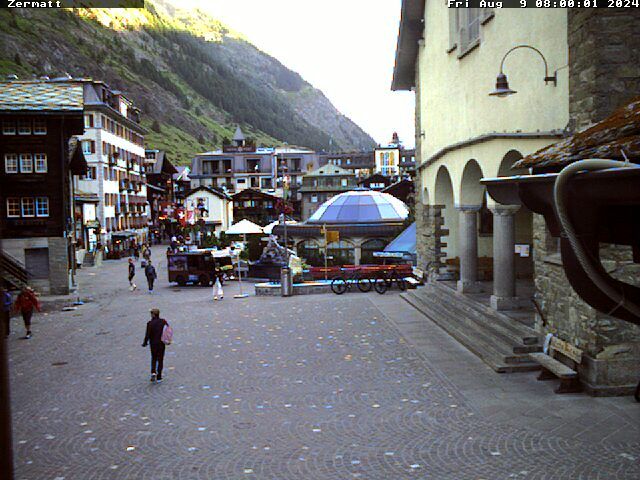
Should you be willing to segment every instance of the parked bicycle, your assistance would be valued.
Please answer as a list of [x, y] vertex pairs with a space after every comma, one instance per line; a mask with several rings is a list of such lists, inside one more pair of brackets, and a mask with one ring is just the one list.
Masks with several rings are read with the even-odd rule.
[[401, 291], [405, 291], [407, 288], [407, 283], [404, 277], [398, 274], [397, 270], [387, 270], [381, 272], [378, 277], [372, 280], [373, 286], [376, 292], [380, 294], [384, 294], [388, 289], [392, 288], [394, 281], [398, 287]]
[[340, 295], [348, 291], [350, 291], [353, 285], [357, 285], [357, 288], [362, 292], [368, 292], [372, 289], [372, 284], [370, 279], [362, 276], [360, 269], [353, 269], [351, 270], [341, 269], [343, 275], [332, 278], [331, 288], [334, 293]]

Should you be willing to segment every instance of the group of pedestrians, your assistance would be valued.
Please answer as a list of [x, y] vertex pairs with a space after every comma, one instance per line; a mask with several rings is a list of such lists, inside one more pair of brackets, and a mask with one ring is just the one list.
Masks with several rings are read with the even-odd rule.
[[12, 310], [21, 314], [26, 332], [24, 339], [28, 339], [32, 338], [31, 321], [34, 310], [41, 311], [41, 304], [34, 290], [28, 286], [24, 287], [18, 295], [14, 303], [11, 293], [4, 286], [0, 286], [1, 311], [0, 311], [2, 323], [4, 324], [5, 336], [8, 338], [10, 334], [10, 326]]
[[[151, 250], [149, 245], [143, 245], [142, 250], [142, 256], [141, 267], [143, 270], [147, 281], [149, 294], [153, 294], [154, 283], [157, 278], [157, 273], [151, 259]], [[133, 291], [137, 289], [137, 286], [134, 281], [136, 273], [136, 263], [139, 257], [139, 251], [137, 247], [134, 250], [134, 256], [137, 258], [135, 262], [133, 258], [129, 258], [128, 265], [128, 278], [130, 290]]]

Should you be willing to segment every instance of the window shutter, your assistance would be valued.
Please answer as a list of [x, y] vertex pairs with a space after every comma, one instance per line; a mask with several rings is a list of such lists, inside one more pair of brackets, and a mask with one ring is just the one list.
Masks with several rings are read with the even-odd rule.
[[96, 148], [95, 141], [91, 140], [90, 142], [91, 152], [92, 154], [96, 152]]

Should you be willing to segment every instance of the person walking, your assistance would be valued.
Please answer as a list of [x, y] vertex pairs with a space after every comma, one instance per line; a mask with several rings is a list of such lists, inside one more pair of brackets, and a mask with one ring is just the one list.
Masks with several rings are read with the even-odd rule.
[[165, 320], [160, 318], [160, 311], [156, 308], [150, 309], [151, 319], [147, 323], [145, 336], [141, 347], [150, 346], [151, 358], [151, 382], [162, 383], [162, 377], [163, 363], [165, 351], [165, 344], [163, 341], [163, 330], [169, 323]]
[[151, 256], [151, 252], [150, 248], [148, 244], [146, 244], [143, 248], [143, 257], [148, 263], [150, 260]]
[[129, 257], [128, 266], [128, 278], [131, 292], [137, 289], [137, 287], [133, 280], [135, 276], [135, 263], [133, 259]]
[[27, 286], [21, 292], [18, 296], [14, 304], [15, 311], [19, 311], [21, 313], [26, 331], [25, 339], [29, 339], [32, 337], [31, 326], [31, 321], [34, 309], [40, 312], [41, 310], [41, 305], [34, 290]]
[[6, 290], [4, 286], [0, 285], [0, 320], [3, 325], [5, 332], [5, 336], [9, 338], [10, 332], [10, 322], [11, 316], [12, 298], [10, 293]]
[[213, 297], [214, 301], [217, 301], [218, 299], [222, 300], [224, 295], [222, 286], [221, 275], [222, 272], [216, 267], [215, 274], [215, 280], [213, 286]]
[[157, 277], [157, 274], [155, 268], [152, 263], [150, 259], [145, 268], [145, 274], [148, 284], [149, 294], [153, 293], [154, 282]]

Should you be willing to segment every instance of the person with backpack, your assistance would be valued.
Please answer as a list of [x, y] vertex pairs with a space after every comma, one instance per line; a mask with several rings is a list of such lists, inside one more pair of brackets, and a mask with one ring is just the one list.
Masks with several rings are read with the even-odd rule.
[[3, 325], [5, 332], [6, 337], [9, 337], [10, 333], [10, 322], [11, 316], [12, 298], [10, 293], [0, 284], [0, 320]]
[[154, 282], [157, 277], [157, 274], [155, 268], [152, 264], [151, 260], [149, 260], [145, 268], [145, 275], [147, 279], [148, 284], [149, 294], [153, 293]]
[[151, 320], [147, 322], [145, 337], [141, 347], [150, 345], [151, 359], [151, 374], [150, 381], [154, 383], [162, 383], [162, 377], [163, 363], [165, 351], [165, 347], [172, 342], [173, 332], [167, 321], [161, 318], [159, 309], [155, 308], [150, 310]]
[[135, 276], [135, 264], [133, 259], [129, 257], [128, 266], [128, 278], [131, 292], [137, 289], [137, 287], [133, 280]]
[[21, 313], [26, 331], [25, 339], [29, 339], [32, 337], [31, 326], [31, 321], [34, 309], [40, 312], [41, 310], [41, 305], [34, 290], [27, 286], [21, 292], [18, 296], [14, 304], [15, 311], [19, 311]]

